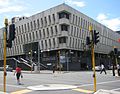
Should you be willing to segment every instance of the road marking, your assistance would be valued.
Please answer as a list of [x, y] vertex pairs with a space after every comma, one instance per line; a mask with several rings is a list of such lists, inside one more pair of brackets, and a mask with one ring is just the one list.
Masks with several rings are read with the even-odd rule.
[[[26, 88], [26, 87], [19, 85], [14, 85], [6, 84], [6, 86], [13, 87], [22, 88]], [[4, 84], [0, 84], [1, 85], [2, 85]]]
[[25, 90], [14, 91], [16, 92], [12, 92], [9, 94], [23, 94], [31, 92], [33, 90], [23, 89]]
[[73, 85], [57, 84], [43, 84], [41, 85], [31, 86], [27, 87], [28, 89], [35, 90], [61, 90], [70, 89], [74, 89], [78, 87]]
[[[116, 80], [118, 81], [109, 81], [105, 82], [95, 83], [98, 85], [103, 84], [116, 82], [120, 82], [120, 80]], [[94, 85], [92, 84], [83, 84], [77, 87], [89, 86]]]
[[111, 89], [114, 90], [120, 90], [120, 88], [115, 88], [117, 89]]
[[75, 89], [71, 89], [73, 90], [85, 93], [93, 93], [95, 91], [88, 90], [77, 88]]

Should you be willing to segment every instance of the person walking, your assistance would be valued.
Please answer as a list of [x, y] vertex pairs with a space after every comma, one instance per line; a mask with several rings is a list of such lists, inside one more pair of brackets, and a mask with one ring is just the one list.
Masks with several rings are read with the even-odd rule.
[[106, 71], [104, 64], [101, 64], [101, 68], [100, 75], [104, 70], [105, 74], [107, 74]]
[[53, 73], [55, 73], [56, 67], [55, 63], [54, 65], [53, 63]]
[[118, 63], [117, 66], [118, 76], [120, 76], [120, 65]]
[[23, 76], [22, 75], [20, 66], [18, 65], [16, 68], [15, 73], [14, 71], [14, 76], [16, 73], [17, 83], [19, 85], [21, 85], [20, 80], [20, 75], [22, 79]]

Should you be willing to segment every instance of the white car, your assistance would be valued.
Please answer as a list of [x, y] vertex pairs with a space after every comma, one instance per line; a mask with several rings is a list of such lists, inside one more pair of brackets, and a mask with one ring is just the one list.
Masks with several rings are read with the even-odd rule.
[[[101, 69], [101, 67], [99, 66], [95, 66], [95, 70], [98, 71], [102, 70]], [[92, 69], [93, 71], [93, 68]]]

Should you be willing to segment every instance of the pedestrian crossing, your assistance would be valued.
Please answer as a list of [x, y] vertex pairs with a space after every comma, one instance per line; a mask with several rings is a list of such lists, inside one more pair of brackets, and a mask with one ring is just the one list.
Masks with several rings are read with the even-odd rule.
[[[71, 89], [71, 90], [79, 92], [86, 94], [91, 94], [95, 91], [89, 90], [87, 90], [79, 88], [74, 88], [76, 89]], [[12, 94], [27, 94], [33, 91], [34, 90], [24, 89], [22, 90], [16, 91], [9, 93]]]

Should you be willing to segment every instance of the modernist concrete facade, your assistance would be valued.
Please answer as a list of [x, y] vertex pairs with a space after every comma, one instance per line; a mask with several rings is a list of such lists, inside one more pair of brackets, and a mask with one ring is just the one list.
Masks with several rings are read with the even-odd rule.
[[[95, 30], [99, 31], [100, 41], [96, 46], [95, 44], [96, 65], [100, 63], [101, 61], [105, 63], [106, 63], [107, 66], [109, 62], [109, 58], [107, 58], [108, 53], [113, 50], [114, 45], [115, 46], [120, 47], [120, 42], [119, 44], [118, 40], [120, 37], [120, 35], [103, 25], [97, 22], [96, 21], [80, 12], [65, 4], [62, 4], [57, 6], [41, 12], [37, 14], [33, 15], [29, 17], [25, 17], [19, 18], [19, 20], [14, 23], [16, 27], [16, 37], [13, 43], [13, 47], [7, 49], [7, 57], [13, 57], [17, 59], [22, 58], [26, 59], [24, 60], [31, 59], [37, 63], [38, 61], [45, 65], [49, 65], [50, 67], [53, 63], [57, 63], [60, 61], [61, 65], [62, 63], [65, 71], [66, 69], [73, 70], [80, 70], [87, 67], [91, 68], [91, 60], [89, 51], [89, 47], [86, 46], [86, 37], [91, 35], [90, 34], [89, 29], [90, 24]], [[0, 56], [1, 62], [3, 59], [3, 44], [1, 40], [0, 45]], [[39, 55], [41, 55], [42, 59], [40, 58], [39, 57], [38, 53], [42, 52], [40, 53], [43, 53]], [[58, 55], [58, 51], [60, 51], [60, 55]], [[3, 30], [2, 28], [1, 31]]]

